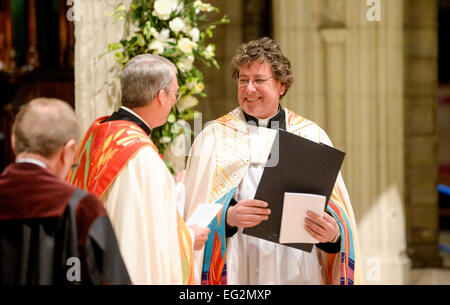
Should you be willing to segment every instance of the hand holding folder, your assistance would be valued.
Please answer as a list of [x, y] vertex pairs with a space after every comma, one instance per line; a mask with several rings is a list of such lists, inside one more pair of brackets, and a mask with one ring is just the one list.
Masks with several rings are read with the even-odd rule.
[[299, 193], [285, 193], [283, 204], [282, 217], [280, 228], [280, 235], [279, 242], [283, 244], [294, 243], [318, 243], [319, 241], [312, 236], [304, 229], [305, 223], [305, 219], [307, 216], [307, 211], [312, 211], [320, 216], [321, 216], [325, 208], [325, 196], [313, 194]]
[[[254, 227], [244, 229], [243, 233], [270, 241], [280, 243], [280, 230], [282, 218], [284, 195], [289, 192], [294, 193], [304, 193], [321, 195], [325, 197], [325, 207], [330, 197], [337, 177], [345, 155], [345, 153], [334, 148], [323, 144], [314, 142], [282, 130], [279, 130], [272, 146], [270, 156], [275, 157], [278, 161], [276, 165], [271, 167], [266, 166], [260, 181], [254, 198], [268, 202], [271, 213], [269, 219]], [[310, 252], [314, 243], [288, 243], [284, 245]]]

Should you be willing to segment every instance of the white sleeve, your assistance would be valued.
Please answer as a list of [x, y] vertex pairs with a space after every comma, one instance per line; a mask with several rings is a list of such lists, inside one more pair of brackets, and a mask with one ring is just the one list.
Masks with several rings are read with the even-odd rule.
[[[196, 138], [190, 152], [186, 168], [186, 177], [185, 181], [186, 191], [186, 203], [184, 217], [185, 221], [190, 217], [197, 206], [199, 202], [208, 202], [209, 192], [213, 179], [216, 162], [215, 153], [214, 135], [211, 128], [206, 127]], [[195, 283], [200, 285], [204, 251], [205, 246], [202, 249], [194, 252]]]
[[134, 156], [120, 172], [111, 186], [109, 191], [105, 196], [106, 207], [118, 239], [121, 252], [133, 283], [138, 284], [182, 284], [182, 275], [177, 226], [176, 202], [173, 179], [162, 160], [151, 147], [145, 147]]
[[185, 205], [185, 201], [186, 195], [185, 197], [186, 189], [184, 183], [178, 182], [175, 186], [176, 195], [177, 209], [181, 217], [183, 218]]

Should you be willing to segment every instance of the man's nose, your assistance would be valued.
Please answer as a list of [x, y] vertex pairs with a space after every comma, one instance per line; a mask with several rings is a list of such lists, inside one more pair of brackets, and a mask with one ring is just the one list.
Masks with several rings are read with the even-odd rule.
[[254, 92], [252, 91], [256, 91], [256, 86], [255, 88], [254, 81], [252, 80], [250, 80], [247, 86], [247, 91]]

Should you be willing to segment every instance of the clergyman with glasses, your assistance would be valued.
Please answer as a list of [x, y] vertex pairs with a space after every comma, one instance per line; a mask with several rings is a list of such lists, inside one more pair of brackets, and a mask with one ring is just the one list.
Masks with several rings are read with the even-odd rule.
[[355, 222], [349, 197], [343, 179], [339, 173], [326, 213], [322, 216], [312, 213], [305, 219], [305, 229], [319, 241], [310, 253], [247, 235], [242, 233], [243, 228], [253, 227], [268, 219], [271, 213], [267, 202], [253, 199], [273, 142], [274, 135], [269, 130], [279, 128], [314, 141], [332, 145], [328, 136], [318, 125], [281, 106], [280, 101], [294, 82], [291, 63], [283, 54], [277, 42], [266, 37], [239, 45], [231, 64], [232, 77], [236, 80], [239, 107], [207, 125], [194, 141], [187, 163], [185, 217], [189, 217], [199, 202], [220, 203], [224, 209], [210, 225], [211, 232], [204, 248], [194, 253], [197, 268], [196, 273], [197, 283], [210, 284], [351, 284], [359, 282], [359, 264]]
[[168, 60], [157, 55], [143, 54], [132, 58], [125, 66], [120, 76], [122, 93], [122, 106], [109, 117], [102, 117], [95, 120], [85, 135], [75, 157], [75, 163], [79, 163], [78, 167], [70, 172], [67, 179], [71, 183], [89, 192], [93, 192], [103, 199], [118, 239], [121, 252], [133, 284], [193, 284], [193, 250], [203, 247], [210, 229], [196, 226], [187, 227], [177, 210], [177, 197], [174, 180], [149, 136], [153, 128], [163, 125], [171, 109], [179, 97], [176, 67]]

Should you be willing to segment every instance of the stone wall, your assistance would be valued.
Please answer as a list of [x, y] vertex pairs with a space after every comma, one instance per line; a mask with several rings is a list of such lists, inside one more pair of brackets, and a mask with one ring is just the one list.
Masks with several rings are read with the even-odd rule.
[[404, 84], [405, 116], [404, 122], [405, 130], [405, 200], [408, 248], [408, 254], [411, 258], [413, 267], [433, 267], [440, 266], [442, 262], [438, 254], [438, 201], [436, 188], [437, 182], [437, 144], [436, 121], [436, 102], [438, 77], [437, 66], [438, 47], [437, 38], [437, 1], [408, 0], [404, 6], [405, 22], [405, 56]]
[[353, 0], [316, 1], [300, 0], [274, 0], [274, 33], [285, 53], [292, 61], [294, 71], [295, 83], [281, 103], [321, 125], [330, 136], [335, 146], [347, 152], [342, 172], [347, 185], [355, 214], [358, 227], [363, 280], [368, 284], [400, 284], [407, 282], [409, 263], [406, 253], [406, 239], [404, 209], [404, 95], [403, 86], [404, 66], [403, 57], [404, 51], [403, 0], [379, 1], [380, 20], [371, 21], [366, 17], [370, 8], [365, 1]]
[[115, 6], [120, 3], [124, 3], [128, 7], [131, 0], [80, 0], [77, 7], [79, 20], [75, 22], [75, 108], [76, 112], [81, 119], [83, 128], [85, 131], [98, 116], [108, 115], [120, 106], [120, 89], [119, 74], [121, 69], [120, 65], [115, 62], [113, 54], [101, 56], [107, 52], [108, 43], [114, 42], [118, 41], [127, 35], [129, 27], [125, 25], [123, 21], [114, 20], [111, 16]]

